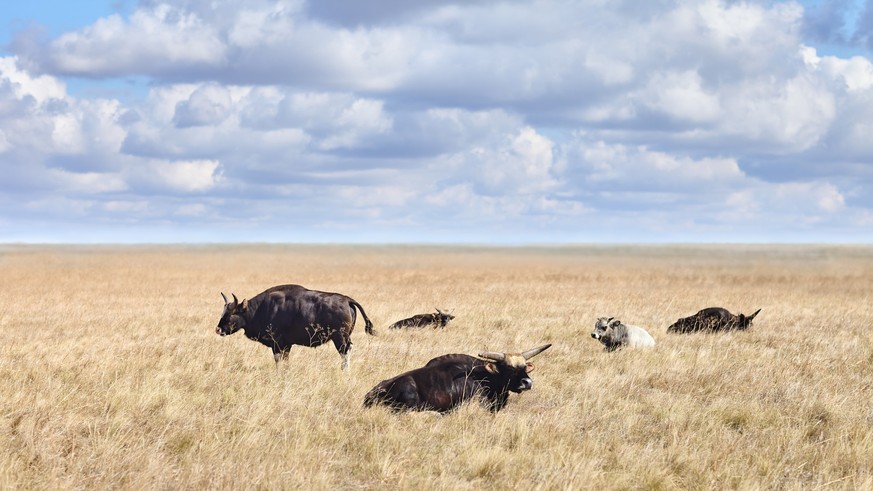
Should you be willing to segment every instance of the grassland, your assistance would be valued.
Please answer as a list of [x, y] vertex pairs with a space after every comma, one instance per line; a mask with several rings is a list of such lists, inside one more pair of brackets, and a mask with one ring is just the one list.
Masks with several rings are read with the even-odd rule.
[[[45, 247], [0, 246], [0, 486], [11, 489], [523, 489], [873, 489], [873, 247], [751, 246], [492, 248], [288, 246], [119, 247]], [[349, 372], [340, 371], [340, 358], [332, 346], [293, 349], [288, 362], [275, 367], [269, 349], [238, 334], [222, 339], [213, 332], [222, 308], [220, 290], [247, 298], [283, 282], [345, 293], [362, 303], [380, 335], [366, 336], [359, 318]], [[402, 414], [360, 407], [365, 392], [376, 383], [444, 353], [521, 350], [545, 343], [555, 345], [535, 359], [534, 390], [510, 397], [509, 406], [494, 416], [473, 403], [445, 416], [429, 413]], [[715, 304], [746, 313], [763, 308], [750, 332], [707, 335], [668, 335], [665, 328], [678, 317]], [[659, 343], [654, 350], [605, 353], [589, 335], [596, 317], [607, 315], [646, 327]], [[432, 311], [433, 307], [455, 308], [456, 319], [444, 331], [390, 332], [384, 326], [411, 314]]]

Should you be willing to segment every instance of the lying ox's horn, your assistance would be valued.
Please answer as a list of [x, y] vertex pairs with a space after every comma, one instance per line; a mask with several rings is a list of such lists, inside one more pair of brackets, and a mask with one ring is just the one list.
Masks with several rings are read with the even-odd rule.
[[542, 346], [525, 351], [521, 354], [525, 360], [527, 360], [539, 354], [552, 346], [551, 343]]
[[479, 353], [479, 357], [487, 359], [494, 361], [501, 361], [505, 360], [506, 354], [499, 352], [493, 352], [487, 351], [489, 352], [483, 352]]
[[751, 321], [761, 310], [760, 307], [759, 309], [749, 316], [748, 315], [747, 320]]
[[220, 292], [222, 297], [223, 297], [225, 304], [229, 303], [228, 302], [227, 298], [223, 292]]

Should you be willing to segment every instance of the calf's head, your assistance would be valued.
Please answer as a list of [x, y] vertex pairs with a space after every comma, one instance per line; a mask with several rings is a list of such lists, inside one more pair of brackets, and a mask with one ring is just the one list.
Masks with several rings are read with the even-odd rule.
[[232, 294], [233, 301], [230, 303], [225, 295], [221, 293], [225, 303], [223, 312], [216, 328], [216, 333], [222, 336], [230, 335], [242, 328], [246, 327], [246, 319], [243, 315], [247, 308], [247, 300], [244, 299], [242, 303], [239, 302], [234, 294]]
[[615, 330], [621, 323], [621, 321], [612, 317], [601, 317], [596, 321], [594, 330], [591, 334], [592, 338], [602, 342], [613, 339]]
[[487, 360], [484, 367], [498, 382], [502, 386], [513, 392], [518, 393], [531, 389], [533, 382], [528, 375], [533, 369], [533, 364], [527, 361], [531, 358], [551, 347], [551, 343], [542, 346], [519, 353], [485, 352], [479, 353], [479, 357]]

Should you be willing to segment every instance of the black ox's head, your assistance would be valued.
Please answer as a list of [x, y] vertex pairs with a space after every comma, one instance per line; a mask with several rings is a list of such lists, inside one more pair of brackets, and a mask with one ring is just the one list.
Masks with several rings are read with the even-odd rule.
[[439, 324], [439, 327], [445, 327], [448, 323], [450, 321], [456, 317], [451, 312], [445, 312], [437, 308], [436, 311], [437, 311], [436, 318]]
[[484, 366], [487, 371], [498, 380], [498, 384], [513, 392], [518, 393], [531, 389], [533, 382], [528, 375], [533, 369], [533, 364], [527, 361], [531, 358], [551, 347], [551, 343], [519, 353], [485, 352], [479, 353], [479, 357], [487, 360]]
[[739, 314], [736, 318], [737, 325], [737, 329], [741, 329], [743, 330], [747, 329], [752, 326], [752, 323], [754, 319], [761, 310], [760, 308], [752, 314], [746, 317], [744, 314]]
[[224, 309], [216, 329], [216, 333], [222, 336], [230, 335], [242, 328], [246, 328], [246, 319], [243, 315], [247, 308], [247, 300], [244, 299], [241, 304], [233, 293], [232, 295], [233, 301], [230, 303], [225, 295], [221, 293], [225, 303]]

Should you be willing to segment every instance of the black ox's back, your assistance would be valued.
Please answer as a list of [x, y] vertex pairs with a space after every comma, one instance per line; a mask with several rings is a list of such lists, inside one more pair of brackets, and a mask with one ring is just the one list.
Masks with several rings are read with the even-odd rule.
[[438, 328], [445, 328], [449, 321], [456, 317], [450, 313], [444, 312], [437, 308], [435, 313], [419, 314], [413, 316], [396, 322], [390, 325], [388, 329], [415, 328], [423, 328], [427, 327]]
[[480, 353], [480, 358], [462, 354], [449, 354], [432, 359], [425, 366], [405, 372], [378, 384], [365, 395], [364, 406], [369, 407], [376, 404], [384, 404], [396, 410], [431, 410], [444, 413], [452, 410], [465, 401], [478, 396], [483, 404], [493, 412], [501, 410], [507, 404], [509, 391], [519, 393], [530, 389], [533, 383], [528, 374], [533, 365], [526, 361], [552, 345], [545, 345], [519, 354], [493, 353]]
[[686, 333], [702, 331], [707, 332], [733, 330], [744, 330], [752, 326], [752, 321], [761, 309], [759, 309], [748, 317], [742, 314], [736, 315], [731, 313], [726, 309], [719, 307], [712, 307], [703, 309], [691, 316], [679, 319], [667, 328], [667, 332], [680, 333]]

